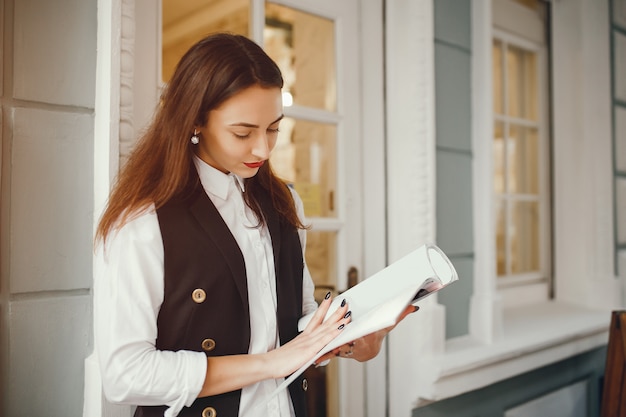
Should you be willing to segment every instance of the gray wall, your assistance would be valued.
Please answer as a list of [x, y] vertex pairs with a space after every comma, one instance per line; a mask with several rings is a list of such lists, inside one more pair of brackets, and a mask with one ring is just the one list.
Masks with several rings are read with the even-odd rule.
[[438, 0], [434, 2], [435, 26], [435, 78], [436, 124], [436, 149], [437, 179], [436, 188], [437, 220], [436, 229], [438, 246], [447, 254], [457, 270], [460, 280], [438, 295], [438, 301], [446, 307], [446, 337], [450, 338], [468, 334], [469, 301], [473, 290], [473, 253], [472, 196], [471, 101], [471, 0]]
[[97, 15], [95, 0], [0, 0], [2, 10], [1, 29], [2, 90], [0, 100], [2, 108], [0, 287], [0, 414], [7, 416], [82, 416], [84, 359], [91, 350], [91, 311], [93, 196], [93, 135]]

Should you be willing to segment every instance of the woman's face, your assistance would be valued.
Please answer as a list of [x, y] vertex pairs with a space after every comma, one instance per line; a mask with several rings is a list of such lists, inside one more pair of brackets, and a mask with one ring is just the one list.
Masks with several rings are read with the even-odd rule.
[[269, 158], [270, 154], [276, 143], [279, 123], [283, 116], [281, 91], [278, 87], [268, 88], [263, 88], [259, 86], [253, 86], [241, 91], [225, 101], [219, 106], [209, 112], [206, 125], [196, 128], [201, 134], [196, 152], [199, 158], [215, 168], [225, 173], [234, 173], [243, 178], [253, 177], [258, 171], [261, 165]]

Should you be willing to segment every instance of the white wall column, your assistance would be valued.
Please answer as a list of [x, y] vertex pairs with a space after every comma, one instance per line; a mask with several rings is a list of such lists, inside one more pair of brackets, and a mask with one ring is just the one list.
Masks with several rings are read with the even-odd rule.
[[472, 1], [472, 113], [473, 197], [474, 235], [475, 254], [474, 275], [474, 291], [471, 298], [470, 307], [469, 330], [472, 338], [483, 343], [492, 343], [494, 339], [502, 330], [500, 297], [496, 291], [495, 248], [495, 229], [492, 199], [492, 189], [484, 184], [491, 184], [493, 176], [492, 141], [493, 136], [492, 49], [493, 37], [492, 0]]
[[[384, 104], [384, 55], [383, 0], [369, 0], [360, 4], [360, 16], [359, 23], [360, 29], [361, 61], [360, 66], [361, 70], [362, 136], [363, 140], [362, 153], [363, 167], [362, 171], [363, 197], [363, 252], [363, 277], [368, 277], [387, 266], [386, 215], [386, 205], [385, 196], [386, 180]], [[385, 343], [378, 356], [364, 364], [365, 372], [365, 407], [367, 417], [385, 416], [387, 384], [385, 379], [387, 366], [386, 361], [387, 353]]]
[[[120, 92], [122, 0], [99, 0], [97, 22], [97, 53], [94, 136], [94, 230], [107, 200], [111, 184], [118, 170], [119, 164]], [[95, 351], [85, 359], [85, 371], [83, 417], [120, 416], [130, 416], [130, 407], [121, 408], [108, 406], [103, 396], [97, 355]]]
[[[435, 241], [435, 188], [434, 47], [434, 0], [387, 0], [386, 5], [386, 70], [387, 136], [388, 262], [393, 262], [422, 244]], [[420, 358], [423, 353], [440, 351], [444, 344], [445, 312], [433, 296], [422, 304], [422, 311], [405, 319], [389, 336], [388, 363], [389, 416], [409, 416], [426, 373]]]
[[609, 26], [609, 0], [573, 0], [552, 3], [553, 85], [554, 177], [555, 289], [557, 299], [588, 307], [603, 308], [617, 307], [622, 303], [618, 280], [614, 279], [612, 158]]

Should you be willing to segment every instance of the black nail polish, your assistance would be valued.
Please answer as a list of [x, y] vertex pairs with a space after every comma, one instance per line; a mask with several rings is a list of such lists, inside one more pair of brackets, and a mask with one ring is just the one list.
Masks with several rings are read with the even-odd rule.
[[346, 299], [343, 299], [341, 305], [341, 307], [344, 307], [346, 303]]
[[344, 319], [346, 319], [351, 316], [351, 311], [349, 311], [344, 315]]
[[325, 298], [326, 300], [330, 298], [331, 294], [330, 290], [326, 295]]
[[345, 326], [346, 325], [342, 324], [338, 327], [338, 330], [342, 330]]

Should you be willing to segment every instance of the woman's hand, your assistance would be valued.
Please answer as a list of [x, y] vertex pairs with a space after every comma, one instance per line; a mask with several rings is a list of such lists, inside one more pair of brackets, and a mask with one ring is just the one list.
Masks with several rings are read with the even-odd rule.
[[408, 315], [418, 310], [418, 306], [409, 305], [401, 314], [394, 325], [369, 334], [337, 348], [318, 359], [316, 363], [319, 364], [334, 357], [352, 358], [360, 362], [365, 362], [377, 356], [380, 351], [385, 336], [401, 321]]
[[285, 377], [298, 369], [317, 354], [322, 348], [338, 335], [350, 321], [347, 304], [344, 302], [326, 321], [324, 319], [331, 305], [330, 292], [320, 305], [304, 331], [291, 341], [282, 346], [267, 353], [234, 355], [207, 357], [207, 372], [199, 397], [214, 395], [238, 389], [265, 379]]
[[343, 329], [350, 321], [350, 316], [347, 303], [344, 300], [341, 305], [328, 319], [324, 321], [326, 315], [331, 303], [330, 293], [329, 292], [314, 314], [304, 331], [291, 341], [280, 347], [267, 353], [267, 359], [272, 362], [273, 377], [278, 378], [291, 374], [312, 358], [326, 345], [341, 333]]

